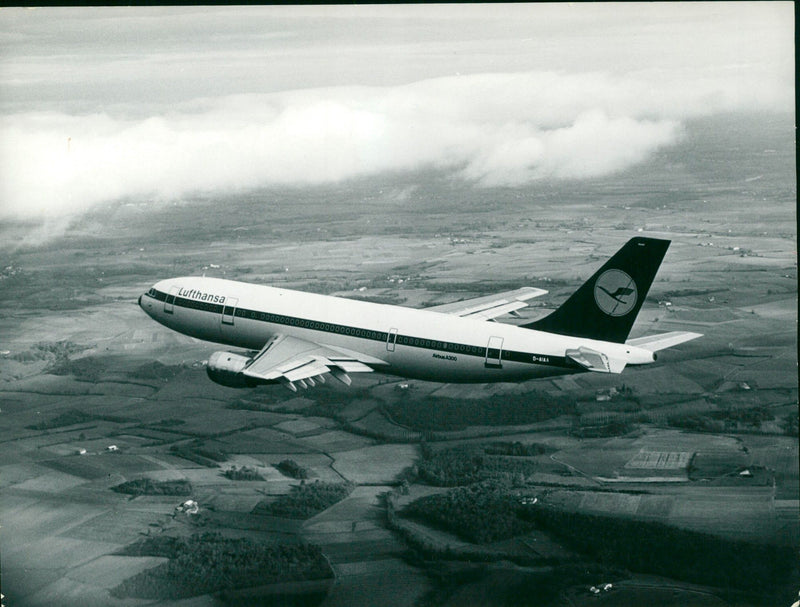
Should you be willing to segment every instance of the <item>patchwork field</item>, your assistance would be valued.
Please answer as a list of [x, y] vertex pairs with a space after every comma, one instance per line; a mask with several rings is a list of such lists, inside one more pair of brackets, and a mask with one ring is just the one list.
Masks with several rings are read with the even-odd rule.
[[[502, 444], [546, 447], [524, 457], [529, 475], [508, 475], [515, 506], [530, 506], [533, 498], [568, 512], [595, 514], [779, 547], [800, 546], [798, 499], [795, 182], [792, 131], [752, 117], [693, 123], [687, 142], [625, 174], [573, 183], [547, 182], [532, 188], [500, 188], [477, 192], [436, 174], [394, 175], [379, 187], [368, 179], [300, 190], [289, 187], [231, 197], [223, 202], [201, 195], [189, 205], [155, 206], [140, 214], [123, 205], [99, 208], [70, 226], [62, 237], [36, 245], [4, 243], [1, 251], [24, 278], [5, 280], [0, 289], [0, 526], [0, 562], [7, 605], [131, 605], [139, 600], [114, 598], [108, 590], [164, 561], [161, 557], [120, 556], [120, 551], [141, 537], [185, 538], [206, 531], [255, 541], [317, 544], [336, 574], [329, 587], [301, 588], [317, 605], [501, 604], [501, 587], [538, 579], [546, 567], [582, 567], [586, 558], [541, 530], [487, 545], [475, 545], [433, 525], [411, 520], [406, 533], [389, 529], [386, 493], [395, 492], [399, 509], [414, 499], [447, 490], [427, 486], [415, 475], [426, 445], [434, 450]], [[672, 244], [632, 335], [678, 330], [700, 331], [704, 338], [662, 352], [654, 365], [627, 368], [623, 375], [582, 374], [515, 384], [461, 386], [364, 375], [349, 388], [335, 382], [295, 395], [278, 385], [238, 391], [213, 384], [206, 375], [203, 362], [220, 346], [189, 339], [157, 326], [134, 305], [139, 294], [166, 276], [203, 274], [423, 307], [528, 285], [550, 292], [506, 322], [523, 323], [559, 305], [622, 243], [635, 234], [672, 239]], [[635, 573], [610, 594], [594, 597], [582, 581], [567, 592], [572, 604], [636, 605], [646, 595], [653, 605], [760, 605], [766, 601]], [[347, 498], [304, 521], [267, 515], [261, 507], [316, 482], [356, 485]], [[136, 479], [189, 481], [192, 495], [123, 495], [110, 488]], [[475, 422], [456, 428], [437, 426], [432, 412], [446, 402]], [[461, 548], [477, 559], [506, 555], [526, 563], [462, 570]], [[230, 479], [223, 474], [235, 466], [258, 473], [260, 480]], [[512, 400], [532, 419], [505, 419], [500, 415]], [[290, 459], [307, 475], [296, 479], [275, 467]], [[416, 405], [401, 423], [390, 413], [413, 401]], [[179, 604], [219, 604], [209, 594]], [[702, 164], [711, 151], [723, 155], [718, 167]], [[413, 181], [414, 195], [399, 200], [391, 192], [403, 191]], [[543, 395], [560, 404], [558, 412], [541, 406]], [[0, 234], [16, 234], [20, 226], [0, 224]], [[197, 502], [198, 512], [180, 506], [189, 499]]]

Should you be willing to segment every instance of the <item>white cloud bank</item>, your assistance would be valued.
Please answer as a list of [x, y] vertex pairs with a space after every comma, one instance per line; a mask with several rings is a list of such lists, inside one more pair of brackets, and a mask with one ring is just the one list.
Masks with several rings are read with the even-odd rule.
[[169, 111], [144, 119], [126, 119], [103, 114], [72, 115], [58, 112], [30, 112], [0, 118], [0, 217], [56, 217], [79, 212], [101, 202], [128, 197], [176, 198], [194, 192], [224, 192], [268, 185], [336, 182], [353, 177], [430, 167], [443, 169], [480, 186], [521, 185], [543, 178], [577, 179], [608, 174], [630, 167], [679, 138], [682, 119], [721, 111], [791, 107], [792, 92], [776, 88], [773, 83], [704, 78], [677, 87], [658, 74], [618, 77], [603, 73], [572, 74], [532, 72], [509, 74], [480, 74], [438, 78], [392, 87], [340, 87], [212, 98], [176, 105]]

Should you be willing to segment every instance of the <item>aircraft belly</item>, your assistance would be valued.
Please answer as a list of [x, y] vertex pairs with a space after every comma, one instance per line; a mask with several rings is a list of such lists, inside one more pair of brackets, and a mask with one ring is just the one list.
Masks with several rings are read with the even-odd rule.
[[385, 358], [390, 365], [384, 372], [413, 379], [450, 383], [472, 383], [511, 382], [575, 372], [569, 369], [524, 363], [504, 361], [501, 368], [486, 367], [484, 357], [466, 356], [455, 356], [456, 360], [435, 358], [432, 351], [398, 347], [396, 351]]

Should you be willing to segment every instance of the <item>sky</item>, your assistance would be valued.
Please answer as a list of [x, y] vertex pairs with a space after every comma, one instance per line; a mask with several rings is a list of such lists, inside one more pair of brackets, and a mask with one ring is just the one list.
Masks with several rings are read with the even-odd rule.
[[218, 7], [0, 8], [0, 219], [47, 219], [77, 216], [96, 205], [121, 200], [169, 201], [199, 193], [221, 195], [277, 184], [326, 184], [389, 172], [437, 169], [478, 188], [527, 185], [542, 179], [576, 180], [611, 174], [632, 167], [681, 139], [688, 119], [728, 112], [792, 112], [794, 108], [794, 18], [792, 2], [628, 3]]

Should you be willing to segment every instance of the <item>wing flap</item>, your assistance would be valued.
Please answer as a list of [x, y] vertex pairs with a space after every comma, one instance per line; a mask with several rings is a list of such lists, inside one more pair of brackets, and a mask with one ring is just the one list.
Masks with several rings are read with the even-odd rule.
[[373, 371], [372, 368], [358, 361], [348, 360], [335, 360], [331, 361], [334, 365], [346, 373], [367, 372]]
[[315, 360], [304, 364], [283, 374], [286, 379], [291, 382], [312, 378], [327, 372], [330, 370], [327, 366]]
[[304, 388], [315, 385], [314, 377], [324, 381], [323, 374], [330, 373], [336, 378], [349, 385], [350, 379], [347, 373], [370, 372], [374, 369], [367, 363], [377, 359], [365, 355], [363, 362], [356, 352], [344, 353], [316, 343], [285, 335], [278, 335], [269, 341], [241, 372], [246, 376], [269, 381], [279, 381], [296, 391], [295, 383]]

